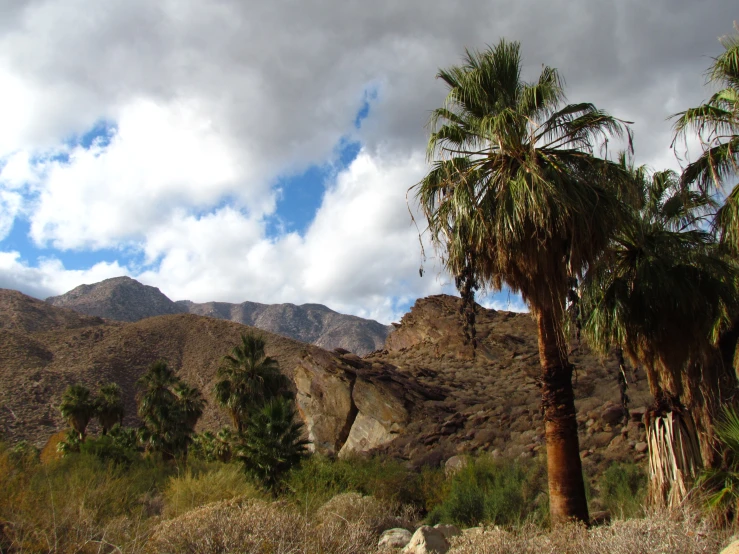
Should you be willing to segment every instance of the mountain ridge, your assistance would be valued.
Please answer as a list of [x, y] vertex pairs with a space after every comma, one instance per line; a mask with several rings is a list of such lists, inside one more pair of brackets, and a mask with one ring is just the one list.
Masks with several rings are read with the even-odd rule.
[[97, 283], [81, 285], [64, 294], [47, 298], [46, 302], [57, 307], [70, 308], [84, 314], [119, 321], [135, 322], [149, 317], [187, 313], [231, 321], [255, 327], [327, 349], [341, 348], [363, 355], [382, 348], [386, 339], [392, 328], [376, 321], [339, 313], [323, 305], [312, 303], [297, 305], [289, 303], [277, 304], [268, 304], [246, 301], [239, 304], [215, 301], [199, 303], [188, 300], [172, 301], [158, 289], [125, 276], [108, 279]]

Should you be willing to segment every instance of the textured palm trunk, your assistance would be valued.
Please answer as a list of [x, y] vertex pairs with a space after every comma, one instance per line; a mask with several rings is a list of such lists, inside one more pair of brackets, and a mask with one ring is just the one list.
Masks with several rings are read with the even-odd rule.
[[537, 314], [539, 354], [542, 371], [541, 387], [547, 454], [550, 514], [553, 525], [564, 523], [573, 519], [589, 524], [589, 517], [579, 451], [579, 445], [572, 379], [572, 367], [569, 363], [566, 351], [565, 339], [560, 326], [556, 325], [556, 316], [551, 310], [539, 310]]

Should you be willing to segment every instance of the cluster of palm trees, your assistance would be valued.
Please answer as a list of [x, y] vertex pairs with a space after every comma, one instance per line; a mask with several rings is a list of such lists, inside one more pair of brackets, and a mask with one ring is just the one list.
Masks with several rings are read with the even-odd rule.
[[121, 424], [124, 414], [124, 407], [119, 386], [115, 383], [109, 383], [100, 388], [98, 396], [93, 396], [90, 390], [83, 385], [75, 384], [67, 388], [62, 397], [59, 408], [62, 416], [67, 422], [74, 434], [75, 442], [84, 442], [88, 424], [93, 418], [97, 418], [104, 436], [115, 424]]
[[[428, 155], [434, 166], [414, 190], [435, 245], [469, 307], [477, 287], [500, 289], [503, 284], [522, 295], [537, 322], [541, 369], [540, 382], [547, 448], [550, 512], [554, 523], [573, 518], [588, 522], [568, 347], [566, 310], [572, 283], [576, 283], [579, 324], [589, 342], [604, 352], [619, 347], [633, 363], [644, 367], [656, 401], [649, 419], [651, 498], [656, 502], [679, 502], [698, 469], [718, 463], [712, 427], [721, 403], [733, 398], [737, 378], [721, 357], [719, 347], [739, 318], [739, 186], [722, 199], [727, 181], [736, 177], [739, 158], [739, 35], [721, 39], [726, 51], [715, 60], [708, 77], [722, 88], [705, 105], [676, 114], [676, 138], [695, 132], [701, 139], [703, 154], [680, 175], [633, 166], [630, 125], [587, 103], [567, 104], [558, 70], [545, 66], [536, 82], [522, 81], [519, 43], [504, 40], [482, 52], [467, 51], [463, 64], [439, 71], [438, 76], [449, 88], [445, 104], [431, 113]], [[622, 140], [626, 151], [610, 157], [606, 146], [614, 138]], [[465, 319], [474, 326], [474, 314]]]
[[[265, 354], [265, 340], [253, 333], [241, 334], [241, 343], [223, 358], [213, 390], [215, 401], [229, 412], [233, 429], [225, 428], [215, 434], [211, 432], [195, 433], [195, 427], [204, 410], [205, 400], [200, 390], [186, 383], [162, 360], [154, 362], [139, 380], [138, 415], [142, 423], [133, 441], [150, 453], [157, 453], [165, 460], [186, 458], [190, 446], [202, 458], [226, 462], [235, 459], [241, 461], [247, 471], [256, 475], [269, 488], [274, 489], [282, 475], [305, 456], [307, 442], [302, 437], [302, 425], [297, 421], [288, 379], [280, 372], [278, 362]], [[84, 442], [88, 424], [93, 417], [98, 417], [103, 435], [122, 423], [124, 413], [120, 387], [113, 383], [102, 387], [97, 398], [83, 385], [72, 385], [64, 393], [59, 409], [73, 431], [61, 447], [62, 452], [78, 451], [80, 443]], [[131, 433], [117, 431], [112, 434], [112, 442], [121, 441], [131, 447]]]
[[265, 342], [263, 338], [252, 333], [241, 334], [241, 344], [234, 347], [230, 355], [225, 356], [217, 374], [218, 380], [214, 387], [214, 395], [217, 402], [229, 412], [234, 430], [223, 429], [216, 435], [200, 441], [205, 452], [211, 452], [216, 459], [233, 456], [242, 462], [246, 471], [255, 475], [269, 488], [274, 490], [280, 479], [287, 471], [307, 455], [306, 446], [309, 442], [302, 438], [302, 424], [297, 422], [288, 378], [280, 372], [278, 362], [265, 354]]

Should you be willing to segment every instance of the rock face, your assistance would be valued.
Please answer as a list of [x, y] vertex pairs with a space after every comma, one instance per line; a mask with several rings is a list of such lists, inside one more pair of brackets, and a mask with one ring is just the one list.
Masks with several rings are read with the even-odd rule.
[[426, 400], [441, 399], [443, 395], [432, 387], [424, 387], [399, 373], [394, 367], [387, 364], [366, 362], [355, 355], [340, 350], [333, 353], [318, 351], [307, 353], [301, 358], [294, 374], [299, 412], [306, 426], [313, 449], [324, 454], [344, 456], [358, 452], [365, 452], [390, 443], [405, 429], [411, 417], [412, 412]]
[[187, 313], [231, 321], [254, 327], [327, 349], [341, 348], [362, 355], [381, 349], [392, 327], [381, 324], [375, 321], [338, 313], [320, 304], [306, 304], [299, 306], [292, 304], [281, 304], [271, 305], [249, 302], [238, 304], [219, 302], [195, 303], [188, 300], [173, 302], [157, 288], [145, 285], [128, 277], [118, 277], [90, 285], [82, 285], [60, 296], [50, 297], [46, 301], [54, 306], [70, 308], [80, 313], [120, 321], [132, 322], [154, 316]]

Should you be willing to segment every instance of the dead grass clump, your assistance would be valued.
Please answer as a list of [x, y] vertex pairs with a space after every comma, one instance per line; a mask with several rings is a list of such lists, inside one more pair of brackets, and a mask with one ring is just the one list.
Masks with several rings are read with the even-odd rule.
[[717, 553], [729, 538], [729, 532], [718, 530], [689, 517], [671, 517], [666, 514], [653, 514], [643, 519], [617, 520], [609, 525], [595, 527], [589, 530], [583, 526], [574, 524], [559, 527], [549, 532], [534, 525], [528, 525], [509, 531], [495, 528], [466, 534], [455, 538], [449, 554], [503, 554], [511, 552], [522, 554], [696, 554]]
[[214, 503], [188, 512], [177, 518], [163, 522], [154, 531], [148, 545], [148, 551], [160, 553], [179, 553], [217, 554], [235, 552], [246, 554], [296, 554], [321, 552], [327, 554], [348, 554], [372, 551], [378, 537], [365, 525], [360, 523], [339, 525], [334, 522], [315, 526], [292, 506], [284, 502], [269, 502], [252, 499], [237, 499]]
[[316, 520], [323, 525], [330, 523], [337, 526], [362, 523], [378, 534], [387, 529], [401, 527], [413, 531], [415, 522], [418, 517], [413, 509], [401, 505], [352, 492], [340, 494], [335, 496], [318, 509], [316, 513]]
[[224, 465], [215, 470], [196, 474], [188, 470], [184, 475], [170, 478], [164, 493], [165, 504], [164, 515], [169, 518], [176, 517], [194, 508], [213, 502], [240, 497], [257, 498], [263, 496], [259, 490], [237, 465]]

